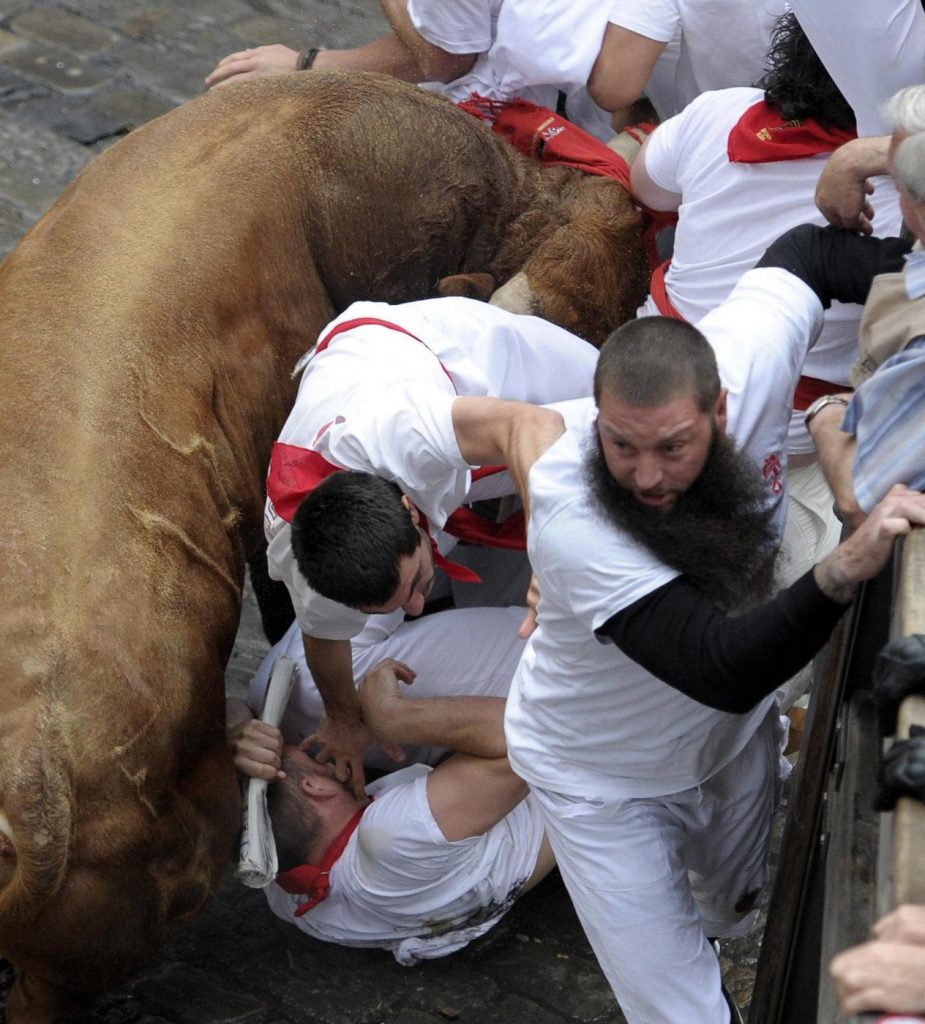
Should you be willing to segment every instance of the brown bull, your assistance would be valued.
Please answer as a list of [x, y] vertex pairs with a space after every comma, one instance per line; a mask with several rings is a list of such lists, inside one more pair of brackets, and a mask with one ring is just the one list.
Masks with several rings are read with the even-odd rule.
[[592, 279], [609, 325], [627, 316], [645, 288], [635, 213], [619, 186], [566, 171], [542, 171], [447, 102], [388, 79], [314, 74], [268, 79], [217, 90], [137, 131], [94, 161], [0, 267], [0, 512], [4, 550], [0, 625], [0, 952], [19, 968], [6, 1012], [10, 1024], [70, 1019], [92, 993], [116, 985], [159, 947], [168, 924], [201, 910], [229, 859], [239, 815], [238, 794], [223, 731], [223, 671], [237, 627], [245, 559], [259, 542], [267, 455], [294, 393], [289, 371], [328, 320], [355, 298], [407, 301], [433, 294], [446, 276], [474, 274], [502, 283], [548, 240], [561, 248], [561, 226], [576, 212], [587, 221], [590, 185], [604, 226], [574, 267], [552, 267], [569, 289], [530, 280], [538, 299], [555, 294], [557, 319], [580, 330]]

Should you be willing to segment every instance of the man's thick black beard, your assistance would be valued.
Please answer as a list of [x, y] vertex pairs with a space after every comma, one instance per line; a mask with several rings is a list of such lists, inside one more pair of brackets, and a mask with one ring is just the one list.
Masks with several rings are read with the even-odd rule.
[[771, 525], [772, 513], [767, 504], [767, 487], [752, 461], [740, 452], [729, 438], [715, 430], [706, 463], [696, 482], [668, 509], [648, 508], [610, 475], [595, 427], [584, 452], [584, 472], [594, 510], [642, 544], [662, 562], [684, 574], [726, 611], [741, 610], [767, 597], [772, 588], [777, 536]]

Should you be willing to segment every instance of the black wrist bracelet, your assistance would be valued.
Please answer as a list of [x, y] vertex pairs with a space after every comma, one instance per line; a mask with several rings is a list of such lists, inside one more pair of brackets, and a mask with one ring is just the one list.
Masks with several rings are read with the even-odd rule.
[[321, 48], [314, 47], [300, 52], [297, 61], [296, 69], [300, 71], [309, 70], [312, 66], [319, 52], [321, 52]]

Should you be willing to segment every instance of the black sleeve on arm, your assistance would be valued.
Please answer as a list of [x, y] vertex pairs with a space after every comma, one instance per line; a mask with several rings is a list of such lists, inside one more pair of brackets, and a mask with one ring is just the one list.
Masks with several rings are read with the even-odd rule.
[[729, 616], [718, 608], [686, 577], [677, 578], [619, 612], [596, 632], [612, 640], [624, 654], [666, 683], [698, 702], [725, 712], [745, 713], [799, 670], [822, 647], [847, 606], [831, 601], [820, 591], [812, 570], [768, 601], [738, 616]]

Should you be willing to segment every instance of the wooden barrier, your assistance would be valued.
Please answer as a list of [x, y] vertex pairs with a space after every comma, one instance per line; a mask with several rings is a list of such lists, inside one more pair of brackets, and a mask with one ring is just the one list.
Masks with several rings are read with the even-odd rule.
[[[891, 905], [912, 902], [925, 904], [925, 805], [909, 798], [899, 800], [892, 822], [893, 868]], [[925, 632], [925, 531], [917, 531], [904, 544], [901, 558], [894, 624], [896, 637]], [[897, 738], [908, 738], [912, 724], [925, 727], [925, 695], [906, 698], [901, 707], [898, 718]]]
[[[834, 953], [868, 939], [873, 922], [900, 902], [925, 902], [925, 806], [911, 799], [901, 799], [894, 814], [878, 814], [872, 809], [883, 742], [880, 736], [871, 689], [871, 672], [878, 652], [890, 638], [925, 632], [925, 530], [917, 530], [898, 547], [893, 567], [865, 587], [816, 664], [814, 684], [800, 758], [793, 782], [779, 865], [771, 897], [749, 1017], [750, 1024], [829, 1024], [845, 1019], [850, 1024], [872, 1024], [879, 1015], [841, 1018], [827, 969]], [[925, 697], [907, 698], [900, 710], [897, 737], [907, 738], [911, 724], [925, 725]]]

